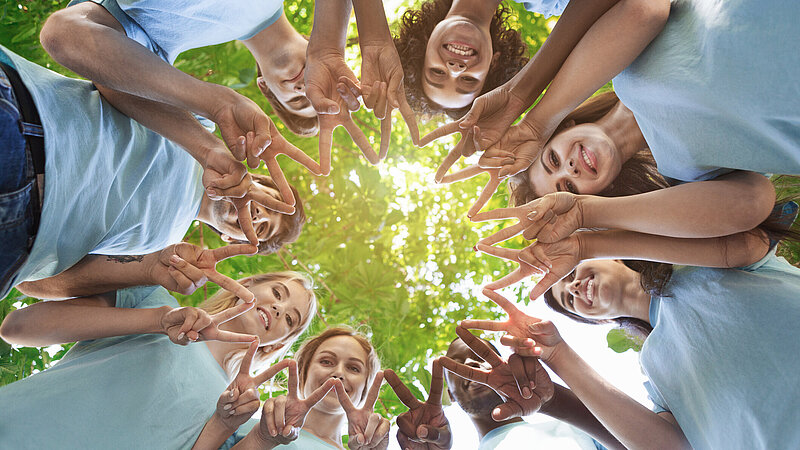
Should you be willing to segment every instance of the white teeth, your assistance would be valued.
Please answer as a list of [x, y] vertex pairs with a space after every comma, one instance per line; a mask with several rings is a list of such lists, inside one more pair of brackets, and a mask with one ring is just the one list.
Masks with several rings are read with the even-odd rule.
[[593, 166], [589, 157], [585, 150], [585, 149], [582, 148], [581, 151], [582, 156], [587, 165], [591, 168], [591, 169], [596, 170], [594, 166]]
[[587, 298], [589, 302], [593, 302], [593, 283], [594, 283], [593, 279], [587, 282]]
[[264, 321], [265, 323], [265, 329], [269, 327], [269, 319], [268, 317], [263, 311], [259, 310], [258, 312]]
[[475, 54], [475, 50], [469, 47], [456, 44], [447, 44], [446, 49], [450, 51], [459, 55], [466, 56], [471, 56]]

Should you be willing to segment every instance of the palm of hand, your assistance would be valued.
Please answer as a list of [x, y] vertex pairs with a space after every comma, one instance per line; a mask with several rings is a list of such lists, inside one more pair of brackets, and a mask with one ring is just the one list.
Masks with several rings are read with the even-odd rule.
[[[215, 121], [219, 127], [222, 138], [226, 145], [237, 160], [242, 161], [248, 157], [255, 158], [266, 147], [270, 134], [271, 121], [256, 103], [244, 96], [237, 96], [237, 102], [228, 104], [214, 114]], [[240, 142], [240, 138], [248, 135], [252, 132], [254, 137], [249, 148], [245, 148]]]
[[401, 80], [403, 76], [403, 71], [401, 63], [394, 47], [388, 48], [384, 45], [365, 45], [361, 47], [362, 58], [361, 75], [361, 84], [363, 88], [371, 88], [375, 82], [385, 82], [389, 85], [391, 80], [399, 76]]
[[546, 219], [547, 212], [552, 212], [556, 217], [555, 221], [538, 226], [532, 225], [527, 228], [523, 235], [526, 239], [531, 240], [534, 238], [543, 243], [553, 243], [564, 239], [583, 226], [583, 216], [578, 197], [574, 194], [566, 192], [551, 193], [536, 201], [540, 205], [538, 214], [536, 218], [541, 220]]
[[[346, 105], [338, 93], [337, 88], [340, 77], [345, 77], [355, 81], [357, 78], [346, 64], [341, 55], [336, 55], [333, 54], [316, 57], [313, 64], [308, 63], [307, 68], [305, 81], [307, 91], [314, 93], [318, 92], [322, 93], [325, 98], [334, 100], [339, 104], [340, 110], [338, 115], [347, 110]], [[319, 111], [318, 112], [325, 113], [325, 111]]]
[[230, 154], [219, 151], [211, 151], [204, 162], [203, 167], [202, 183], [205, 188], [209, 188], [221, 190], [227, 190], [239, 186], [247, 173], [246, 167], [241, 163], [235, 160]]
[[[480, 146], [484, 149], [497, 144], [510, 133], [519, 133], [519, 131], [513, 131], [511, 126], [518, 116], [517, 111], [524, 107], [523, 102], [506, 89], [500, 87], [478, 98], [473, 106], [472, 111], [479, 110], [480, 112], [475, 123], [480, 129]], [[469, 146], [464, 146], [463, 156], [469, 156], [474, 153], [475, 149]]]
[[397, 417], [397, 424], [400, 429], [399, 432], [405, 434], [405, 441], [404, 448], [409, 448], [413, 450], [445, 450], [451, 447], [430, 442], [417, 442], [410, 439], [416, 438], [416, 430], [420, 425], [424, 425], [430, 428], [438, 428], [449, 427], [449, 423], [443, 411], [442, 405], [434, 405], [424, 402], [421, 406], [415, 409], [411, 409]]

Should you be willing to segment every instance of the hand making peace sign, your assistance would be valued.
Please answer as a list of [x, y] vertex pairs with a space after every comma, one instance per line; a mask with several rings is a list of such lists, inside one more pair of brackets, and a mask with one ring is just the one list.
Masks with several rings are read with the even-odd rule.
[[397, 416], [398, 431], [397, 439], [402, 449], [419, 450], [444, 450], [452, 447], [451, 431], [448, 420], [444, 414], [441, 403], [443, 388], [443, 367], [439, 361], [435, 360], [433, 364], [431, 384], [427, 401], [423, 403], [416, 398], [402, 382], [395, 372], [389, 369], [384, 372], [387, 381], [402, 403], [410, 410]]
[[288, 379], [287, 394], [268, 399], [264, 402], [259, 428], [259, 435], [262, 440], [277, 445], [283, 445], [296, 439], [309, 411], [326, 396], [334, 384], [334, 379], [329, 379], [306, 398], [299, 398], [299, 388], [297, 362], [293, 360], [288, 360]]
[[466, 179], [476, 176], [482, 173], [488, 173], [490, 177], [487, 183], [476, 201], [470, 209], [467, 214], [470, 219], [474, 221], [473, 217], [479, 214], [480, 210], [485, 206], [499, 186], [502, 180], [498, 176], [499, 169], [486, 169], [482, 168], [477, 165], [474, 165], [446, 175], [438, 182], [443, 183], [449, 183]]
[[464, 378], [489, 386], [503, 399], [504, 403], [495, 408], [492, 412], [492, 419], [500, 421], [515, 417], [530, 415], [536, 412], [553, 397], [554, 387], [545, 370], [534, 357], [524, 357], [518, 354], [512, 354], [507, 363], [485, 342], [471, 333], [465, 328], [459, 326], [456, 330], [457, 334], [472, 351], [491, 366], [490, 370], [476, 368], [459, 363], [448, 357], [440, 357], [439, 360], [444, 368]]
[[241, 363], [239, 371], [233, 381], [221, 395], [217, 403], [216, 413], [224, 425], [231, 431], [235, 431], [257, 411], [260, 405], [258, 387], [289, 365], [289, 359], [278, 362], [256, 376], [252, 376], [250, 370], [254, 356], [259, 346], [259, 341], [256, 339], [251, 343]]
[[227, 309], [216, 314], [212, 315], [199, 308], [193, 307], [187, 307], [173, 308], [165, 312], [161, 317], [159, 323], [162, 333], [167, 335], [172, 342], [181, 345], [186, 345], [190, 342], [213, 340], [237, 343], [251, 343], [257, 336], [238, 333], [219, 329], [219, 325], [235, 318], [253, 308], [255, 304], [245, 302]]
[[347, 416], [348, 422], [348, 433], [349, 437], [348, 446], [351, 450], [384, 449], [388, 448], [390, 424], [388, 420], [374, 412], [374, 406], [377, 400], [384, 377], [383, 372], [379, 372], [369, 389], [363, 406], [359, 409], [355, 406], [347, 393], [341, 380], [335, 379], [334, 387], [339, 401]]
[[236, 281], [216, 271], [216, 264], [220, 261], [238, 255], [252, 254], [257, 251], [257, 247], [250, 244], [233, 244], [213, 249], [204, 249], [189, 243], [177, 243], [169, 246], [159, 252], [148, 267], [149, 279], [171, 291], [178, 292], [184, 295], [190, 295], [209, 280], [213, 281], [221, 287], [247, 302], [251, 302], [254, 298], [253, 293]]

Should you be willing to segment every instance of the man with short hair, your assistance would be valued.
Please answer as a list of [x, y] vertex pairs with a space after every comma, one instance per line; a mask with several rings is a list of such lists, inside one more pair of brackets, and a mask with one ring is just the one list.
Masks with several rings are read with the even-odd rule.
[[[3, 157], [13, 156], [14, 167], [3, 167], [25, 175], [21, 189], [2, 187], [0, 194], [0, 225], [27, 224], [3, 242], [3, 255], [0, 259], [0, 297], [4, 297], [12, 287], [22, 282], [41, 280], [62, 273], [89, 255], [142, 255], [157, 251], [181, 240], [194, 219], [208, 223], [232, 239], [259, 242], [264, 250], [273, 251], [284, 242], [296, 239], [305, 217], [299, 201], [296, 207], [286, 207], [270, 178], [248, 174], [245, 167], [233, 158], [223, 144], [187, 112], [150, 118], [159, 123], [165, 138], [112, 108], [87, 81], [64, 77], [30, 62], [0, 46], [0, 81], [3, 109], [13, 113], [1, 116], [0, 130], [9, 136]], [[223, 191], [237, 191], [238, 197], [223, 197]], [[260, 205], [294, 215], [284, 217]], [[245, 223], [245, 232], [237, 223]]]

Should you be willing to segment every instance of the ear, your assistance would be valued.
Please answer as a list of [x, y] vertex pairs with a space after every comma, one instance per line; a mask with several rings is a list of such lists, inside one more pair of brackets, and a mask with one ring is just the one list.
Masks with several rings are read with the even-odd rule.
[[570, 128], [575, 126], [576, 124], [574, 120], [572, 119], [569, 120], [564, 122], [562, 129]]

